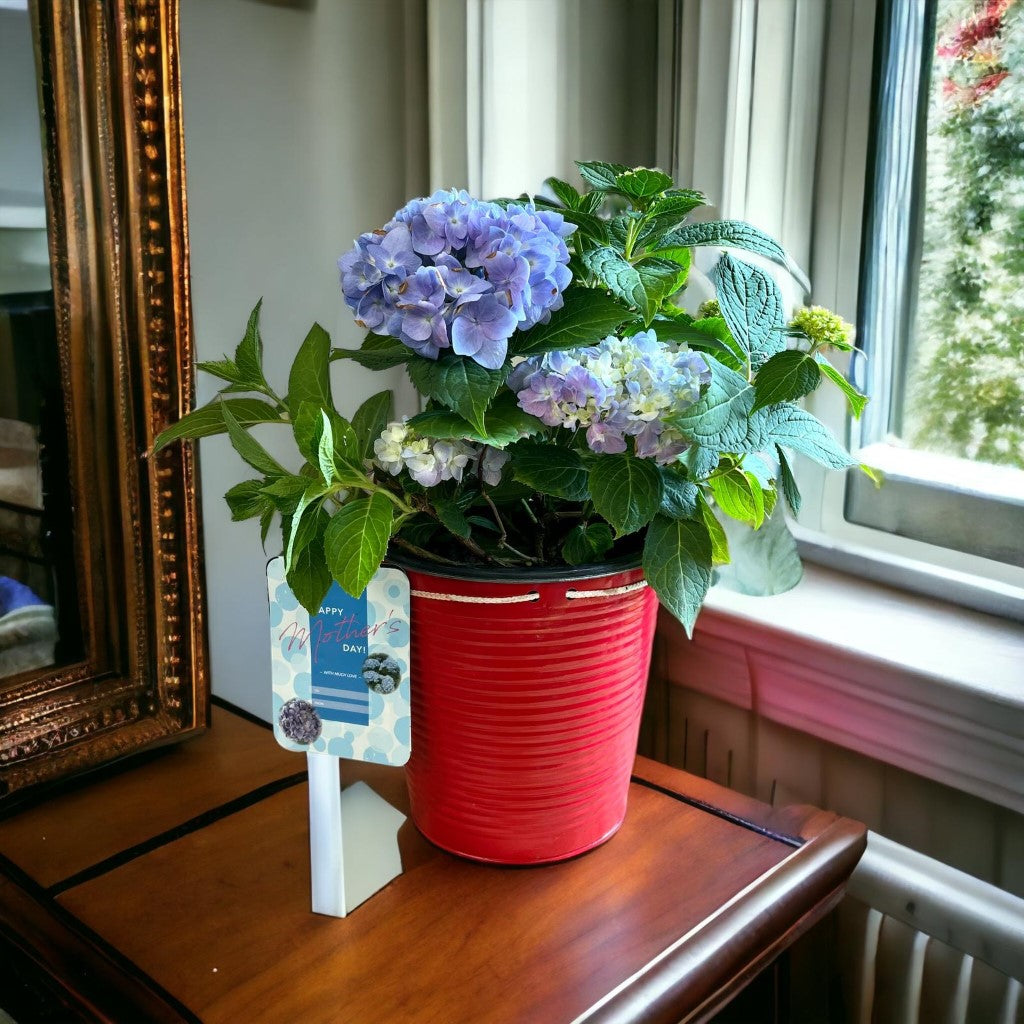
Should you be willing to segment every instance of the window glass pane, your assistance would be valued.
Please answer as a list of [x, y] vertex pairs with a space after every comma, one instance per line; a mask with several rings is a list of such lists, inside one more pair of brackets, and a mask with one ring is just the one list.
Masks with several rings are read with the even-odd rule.
[[926, 160], [921, 207], [921, 260], [908, 369], [908, 385], [896, 426], [905, 443], [916, 448], [1024, 469], [1024, 0], [937, 0], [928, 89]]

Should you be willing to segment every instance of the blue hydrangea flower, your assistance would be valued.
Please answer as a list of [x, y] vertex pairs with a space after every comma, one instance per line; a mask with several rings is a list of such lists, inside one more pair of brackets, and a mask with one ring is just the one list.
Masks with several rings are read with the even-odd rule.
[[565, 240], [576, 228], [555, 211], [537, 211], [531, 204], [502, 206], [477, 200], [463, 190], [442, 190], [427, 198], [412, 199], [379, 231], [363, 233], [338, 261], [344, 298], [362, 328], [396, 338], [420, 355], [435, 359], [447, 348], [493, 370], [504, 364], [511, 335], [545, 321], [563, 304], [563, 292], [572, 279]]
[[519, 407], [548, 425], [584, 430], [588, 447], [596, 453], [620, 453], [628, 450], [627, 437], [632, 437], [635, 455], [668, 464], [687, 447], [680, 433], [665, 422], [666, 417], [676, 414], [696, 402], [712, 376], [703, 356], [685, 346], [660, 342], [652, 329], [629, 338], [608, 337], [595, 346], [551, 353], [519, 362], [508, 377], [508, 385], [517, 395]]
[[499, 483], [502, 470], [509, 457], [508, 453], [492, 447], [473, 444], [459, 439], [439, 440], [420, 436], [404, 422], [395, 421], [388, 424], [373, 444], [375, 465], [395, 477], [404, 470], [421, 486], [431, 487], [448, 480], [460, 481], [466, 471], [479, 474], [484, 483], [494, 487]]

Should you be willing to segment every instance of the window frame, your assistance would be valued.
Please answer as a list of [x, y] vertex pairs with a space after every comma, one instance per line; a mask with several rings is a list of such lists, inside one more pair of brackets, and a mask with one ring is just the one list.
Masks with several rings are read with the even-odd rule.
[[[879, 215], [872, 218], [865, 202], [877, 181], [892, 186], [886, 155], [873, 142], [881, 102], [886, 100], [880, 55], [893, 42], [892, 17], [902, 15], [916, 19], [920, 41], [925, 39], [926, 17], [934, 2], [907, 4], [900, 0], [832, 0], [826, 33], [825, 74], [818, 142], [818, 171], [814, 193], [814, 239], [811, 268], [815, 302], [833, 307], [845, 317], [866, 326], [857, 341], [867, 346], [869, 360], [856, 360], [854, 382], [876, 393], [862, 424], [851, 420], [838, 396], [820, 391], [810, 398], [810, 408], [857, 452], [879, 455], [890, 471], [880, 492], [860, 474], [830, 475], [805, 461], [797, 470], [806, 501], [795, 530], [804, 557], [893, 585], [952, 600], [983, 611], [1024, 620], [1024, 568], [988, 557], [996, 547], [967, 542], [975, 551], [958, 551], [936, 532], [945, 522], [968, 521], [976, 528], [961, 532], [961, 542], [983, 540], [1010, 505], [981, 495], [983, 481], [954, 484], [950, 473], [936, 481], [933, 459], [915, 460], [914, 453], [887, 444], [892, 385], [903, 355], [891, 339], [913, 313], [911, 290], [903, 287], [903, 309], [888, 321], [889, 341], [872, 333], [869, 308], [875, 297], [864, 257], [878, 244]], [[912, 209], [905, 209], [905, 222], [894, 226], [902, 235], [904, 268], [913, 236]], [[918, 118], [927, 99], [918, 88], [902, 98]], [[920, 82], [923, 69], [920, 53], [905, 80]], [[905, 176], [898, 184], [906, 190], [913, 184]]]

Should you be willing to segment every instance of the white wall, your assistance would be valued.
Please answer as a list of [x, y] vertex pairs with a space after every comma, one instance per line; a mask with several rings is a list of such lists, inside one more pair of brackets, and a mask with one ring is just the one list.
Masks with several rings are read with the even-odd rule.
[[[254, 302], [264, 297], [262, 319], [267, 377], [284, 391], [292, 353], [315, 320], [329, 330], [335, 343], [356, 348], [362, 338], [342, 300], [335, 261], [359, 232], [380, 226], [412, 192], [423, 193], [426, 181], [415, 182], [425, 155], [405, 144], [424, 118], [423, 91], [415, 88], [416, 61], [407, 59], [401, 46], [408, 5], [401, 0], [324, 0], [312, 5], [275, 6], [252, 0], [181, 0], [181, 57], [194, 321], [198, 358], [211, 360], [233, 352]], [[215, 693], [265, 718], [271, 712], [266, 587], [258, 523], [231, 524], [222, 496], [228, 488], [250, 475], [223, 437], [204, 440], [199, 446], [212, 687]], [[372, 373], [346, 363], [335, 364], [334, 391], [339, 411], [351, 413], [362, 399], [383, 387], [404, 388], [400, 373]], [[294, 464], [283, 428], [267, 428], [266, 443]], [[209, 400], [218, 388], [213, 377], [199, 380], [199, 401]], [[412, 411], [405, 386], [405, 411]], [[270, 555], [279, 549], [268, 541]]]

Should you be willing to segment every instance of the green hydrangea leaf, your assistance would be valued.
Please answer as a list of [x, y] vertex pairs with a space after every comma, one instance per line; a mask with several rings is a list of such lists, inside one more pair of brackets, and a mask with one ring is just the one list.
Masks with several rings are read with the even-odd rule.
[[624, 171], [616, 175], [614, 185], [614, 190], [633, 200], [642, 200], [651, 198], [660, 194], [673, 187], [674, 182], [670, 176], [659, 170], [640, 167]]
[[589, 496], [587, 471], [578, 454], [572, 450], [552, 447], [523, 441], [512, 449], [512, 468], [515, 479], [542, 493], [572, 501], [585, 501]]
[[664, 246], [713, 246], [725, 248], [739, 248], [765, 257], [787, 269], [805, 291], [810, 291], [810, 285], [805, 275], [779, 244], [771, 237], [748, 223], [730, 220], [698, 223], [687, 225], [674, 232], [664, 240]]
[[593, 188], [604, 191], [615, 189], [618, 175], [631, 170], [624, 165], [597, 161], [585, 162], [576, 161], [576, 165], [583, 180]]
[[566, 222], [576, 226], [578, 231], [572, 240], [577, 250], [586, 239], [598, 245], [606, 243], [608, 239], [608, 232], [605, 221], [582, 208], [569, 209], [559, 204], [552, 203], [541, 197], [534, 197], [533, 202], [537, 209], [555, 212], [563, 216]]
[[536, 434], [546, 428], [541, 422], [518, 407], [515, 395], [510, 392], [499, 394], [485, 414], [484, 421], [484, 431], [480, 431], [458, 414], [445, 410], [429, 410], [412, 417], [407, 423], [423, 436], [441, 439], [463, 439], [486, 444], [502, 449], [516, 440]]
[[787, 457], [781, 447], [776, 446], [780, 467], [780, 479], [785, 499], [794, 516], [799, 512], [802, 500], [798, 486]]
[[730, 560], [730, 555], [728, 539], [720, 521], [712, 508], [705, 498], [702, 492], [698, 494], [699, 517], [707, 528], [711, 544], [712, 558], [712, 565], [717, 566], [728, 564]]
[[517, 355], [527, 355], [544, 352], [568, 349], [590, 344], [614, 332], [630, 315], [618, 301], [603, 292], [581, 287], [570, 287], [564, 292], [564, 307], [552, 314], [548, 323], [536, 325], [528, 331], [512, 336], [509, 353]]
[[237, 420], [226, 402], [221, 402], [221, 411], [226, 429], [232, 445], [245, 462], [266, 476], [274, 476], [287, 475], [287, 472]]
[[246, 329], [242, 339], [236, 349], [234, 362], [245, 381], [251, 381], [256, 388], [267, 386], [262, 367], [263, 347], [259, 327], [259, 318], [262, 302], [260, 298], [249, 316]]
[[152, 447], [155, 453], [174, 441], [182, 438], [193, 439], [227, 432], [224, 414], [226, 408], [240, 427], [245, 428], [258, 423], [284, 422], [279, 410], [269, 403], [257, 398], [238, 398], [230, 399], [218, 398], [205, 406], [189, 412], [158, 434]]
[[646, 315], [648, 300], [644, 284], [638, 271], [613, 248], [606, 246], [586, 252], [584, 262], [588, 270], [604, 284], [620, 300], [644, 314], [645, 320], [649, 319]]
[[847, 399], [851, 412], [855, 419], [859, 419], [869, 400], [866, 396], [862, 394], [820, 353], [816, 353], [814, 358], [822, 373], [840, 389]]
[[645, 323], [649, 324], [664, 300], [677, 293], [685, 282], [686, 272], [672, 261], [652, 258], [637, 263], [635, 268], [640, 278], [646, 296], [643, 310]]
[[[831, 469], [842, 469], [857, 465], [857, 461], [843, 448], [827, 428], [811, 414], [795, 405], [783, 404], [760, 411], [757, 415], [763, 418], [762, 424], [766, 441], [794, 450]], [[761, 448], [769, 447], [766, 442]]]
[[729, 565], [718, 569], [719, 580], [723, 586], [741, 593], [757, 596], [769, 596], [785, 592], [797, 585], [802, 577], [802, 566], [795, 540], [787, 527], [784, 514], [779, 508], [756, 532], [741, 522], [727, 521], [724, 526], [729, 538], [731, 557]]
[[[755, 396], [753, 388], [746, 377], [708, 355], [706, 359], [711, 369], [712, 378], [707, 390], [700, 400], [672, 420], [684, 434], [702, 446], [717, 452], [743, 450], [749, 427], [748, 419], [752, 410]], [[702, 479], [706, 474], [694, 476], [691, 472], [691, 478]]]
[[323, 425], [322, 409], [314, 403], [306, 402], [300, 404], [297, 408], [292, 410], [292, 426], [293, 436], [299, 451], [310, 465], [317, 466], [319, 461], [319, 448]]
[[317, 509], [314, 523], [310, 530], [310, 538], [286, 570], [286, 581], [301, 605], [312, 615], [318, 612], [331, 584], [331, 576], [326, 563], [324, 548], [324, 532], [329, 521], [327, 514], [321, 509]]
[[348, 502], [332, 516], [324, 534], [324, 552], [327, 566], [331, 575], [347, 593], [354, 597], [361, 596], [370, 580], [379, 568], [385, 556], [391, 533], [394, 507], [389, 499], [381, 493], [375, 493], [365, 498], [358, 498]]
[[322, 541], [323, 533], [326, 526], [327, 513], [323, 508], [323, 488], [319, 481], [309, 481], [296, 506], [294, 513], [289, 517], [285, 550], [285, 568], [287, 573], [297, 557], [315, 539]]
[[408, 362], [415, 357], [415, 353], [409, 348], [396, 339], [369, 333], [359, 350], [331, 349], [329, 360], [350, 359], [370, 370], [377, 371], [391, 368]]
[[510, 366], [491, 371], [470, 359], [446, 351], [436, 361], [417, 356], [407, 364], [407, 371], [412, 382], [421, 393], [429, 396], [467, 420], [481, 435], [486, 433], [484, 418], [485, 411], [507, 377]]
[[637, 458], [627, 454], [605, 455], [595, 460], [590, 472], [590, 490], [595, 510], [614, 528], [618, 536], [630, 534], [647, 525], [658, 513], [662, 497], [662, 479], [658, 468], [651, 460]]
[[300, 452], [311, 466], [317, 469], [328, 479], [328, 468], [332, 471], [335, 482], [353, 485], [366, 479], [362, 471], [360, 451], [355, 432], [351, 425], [333, 409], [325, 409], [310, 402], [301, 402], [293, 421], [293, 435]]
[[676, 519], [694, 518], [697, 513], [698, 488], [695, 484], [683, 478], [669, 467], [663, 467], [661, 471], [662, 481], [662, 496], [659, 510], [660, 514]]
[[[234, 360], [226, 357], [220, 360], [204, 361], [197, 363], [197, 369], [236, 385], [242, 385], [243, 375]], [[246, 386], [245, 390], [250, 390]]]
[[718, 450], [693, 443], [679, 458], [680, 463], [686, 467], [691, 481], [705, 481], [718, 468], [720, 457]]
[[682, 623], [688, 636], [692, 637], [694, 624], [711, 582], [712, 544], [705, 523], [692, 520], [677, 520], [658, 515], [647, 530], [642, 559], [645, 577], [654, 589], [663, 606]]
[[471, 525], [457, 503], [452, 498], [436, 497], [431, 500], [441, 523], [454, 535], [463, 539], [469, 538], [471, 531]]
[[279, 478], [268, 483], [264, 482], [262, 493], [267, 496], [275, 509], [289, 516], [293, 515], [298, 504], [310, 483], [307, 477], [289, 475]]
[[568, 564], [573, 565], [593, 563], [603, 558], [613, 545], [614, 539], [611, 528], [605, 523], [597, 522], [593, 523], [581, 523], [574, 527], [567, 536], [562, 548], [563, 557]]
[[[688, 214], [698, 207], [705, 205], [705, 196], [699, 192], [691, 190], [677, 190], [658, 199], [651, 203], [646, 211], [644, 222], [637, 239], [637, 245], [642, 249], [660, 248], [665, 234], [677, 227]], [[690, 254], [690, 248], [685, 246], [675, 246], [674, 250]]]
[[224, 497], [231, 513], [232, 521], [240, 521], [264, 515], [268, 507], [273, 511], [274, 507], [273, 502], [263, 493], [264, 479], [253, 479], [244, 481], [230, 488]]
[[393, 417], [393, 393], [389, 390], [384, 390], [368, 398], [361, 404], [352, 417], [351, 425], [355, 435], [358, 454], [362, 459], [372, 459], [374, 454], [373, 444]]
[[322, 427], [317, 450], [317, 463], [324, 481], [328, 486], [334, 480], [336, 473], [334, 446], [334, 434], [330, 418], [325, 410], [320, 410]]
[[568, 210], [577, 210], [581, 200], [581, 195], [573, 185], [553, 176], [546, 179], [545, 183], [563, 206]]
[[329, 368], [331, 345], [329, 335], [319, 324], [314, 324], [298, 350], [290, 370], [287, 402], [289, 410], [298, 410], [303, 402], [307, 402], [324, 409], [333, 409]]
[[747, 523], [755, 529], [761, 528], [765, 515], [765, 509], [763, 493], [759, 481], [751, 474], [746, 473], [737, 467], [710, 480], [709, 485], [717, 505], [727, 517]]
[[785, 401], [793, 401], [808, 394], [815, 389], [820, 381], [821, 373], [816, 362], [808, 353], [797, 350], [784, 350], [771, 357], [758, 372], [754, 382], [755, 394], [754, 410]]
[[732, 369], [738, 370], [745, 366], [746, 356], [732, 338], [724, 319], [716, 318], [687, 322], [670, 319], [655, 318], [650, 325], [660, 341], [667, 342], [686, 343], [690, 348], [713, 354], [717, 360]]
[[754, 366], [764, 362], [784, 347], [785, 337], [782, 332], [784, 325], [783, 303], [781, 293], [773, 279], [759, 268], [735, 259], [725, 253], [716, 265], [712, 273], [719, 305], [733, 337], [749, 355]]

